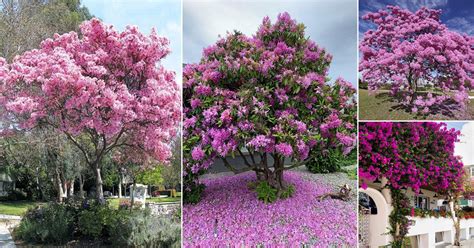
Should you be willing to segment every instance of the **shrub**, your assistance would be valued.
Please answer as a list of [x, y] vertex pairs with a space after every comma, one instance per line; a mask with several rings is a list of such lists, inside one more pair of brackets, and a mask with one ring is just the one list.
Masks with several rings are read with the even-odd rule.
[[183, 195], [183, 203], [188, 204], [194, 204], [199, 202], [201, 198], [202, 192], [204, 191], [205, 187], [205, 185], [203, 184], [198, 184], [198, 183], [194, 181], [190, 181], [186, 187], [185, 192]]
[[64, 204], [50, 203], [43, 207], [29, 210], [25, 215], [19, 226], [16, 228], [15, 233], [21, 240], [28, 242], [54, 244], [61, 244], [67, 242], [72, 236], [73, 231], [74, 217], [72, 213], [68, 211]]
[[114, 209], [112, 209], [107, 205], [96, 205], [91, 208], [84, 210], [78, 215], [78, 220], [77, 222], [79, 231], [83, 234], [90, 237], [97, 238], [103, 236], [108, 236], [104, 232], [106, 231], [106, 227], [113, 223], [116, 214]]
[[255, 189], [257, 193], [257, 197], [258, 199], [263, 201], [266, 203], [270, 203], [274, 202], [277, 198], [277, 190], [270, 185], [267, 181], [262, 181], [258, 182]]
[[118, 210], [116, 217], [109, 227], [110, 239], [113, 245], [117, 247], [180, 247], [181, 228], [179, 222], [173, 222], [168, 218], [152, 216], [148, 210], [136, 210], [132, 211]]
[[295, 187], [293, 185], [289, 185], [286, 189], [287, 190], [282, 191], [281, 196], [282, 199], [288, 198], [292, 196], [293, 195], [295, 191]]
[[[119, 209], [130, 209], [131, 205], [131, 200], [125, 199], [121, 199], [119, 203]], [[142, 207], [142, 203], [138, 201], [134, 201], [133, 205], [134, 205], [133, 209], [140, 209]]]
[[313, 156], [311, 160], [309, 160], [306, 164], [307, 169], [311, 172], [314, 173], [330, 173], [335, 172], [340, 170], [341, 166], [341, 154], [333, 151], [328, 151], [326, 154], [322, 154], [317, 156]]

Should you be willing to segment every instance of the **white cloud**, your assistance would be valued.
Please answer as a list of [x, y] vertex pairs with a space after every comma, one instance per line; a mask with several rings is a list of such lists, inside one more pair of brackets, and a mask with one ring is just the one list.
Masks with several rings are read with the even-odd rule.
[[443, 7], [443, 6], [447, 5], [448, 1], [449, 0], [395, 0], [393, 5], [397, 5], [403, 8], [408, 9], [412, 11], [415, 11], [422, 7], [435, 8]]
[[469, 122], [465, 124], [464, 124], [461, 130], [461, 133], [460, 142], [456, 143], [455, 150], [455, 154], [458, 155], [462, 156], [462, 160], [465, 165], [474, 165], [474, 122]]
[[472, 16], [468, 16], [466, 17], [456, 17], [451, 19], [446, 22], [446, 24], [449, 28], [459, 32], [462, 33], [466, 33], [472, 35], [474, 34], [474, 17]]
[[340, 76], [356, 84], [357, 62], [357, 5], [355, 0], [286, 1], [271, 1], [267, 0], [259, 1], [197, 1], [185, 0], [183, 12], [184, 31], [183, 35], [184, 45], [184, 62], [196, 62], [200, 59], [203, 48], [216, 42], [218, 35], [225, 35], [227, 31], [238, 30], [248, 35], [255, 34], [264, 16], [268, 16], [274, 21], [278, 13], [287, 12], [296, 20], [307, 25], [306, 34], [319, 45], [327, 49], [334, 57], [330, 70], [330, 76], [333, 80]]

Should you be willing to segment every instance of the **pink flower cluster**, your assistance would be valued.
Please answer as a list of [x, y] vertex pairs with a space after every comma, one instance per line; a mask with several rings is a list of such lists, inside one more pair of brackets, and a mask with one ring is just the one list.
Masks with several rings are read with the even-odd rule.
[[359, 175], [364, 188], [366, 181], [372, 181], [378, 178], [387, 178], [391, 186], [396, 189], [403, 187], [409, 187], [416, 191], [423, 187], [429, 187], [439, 192], [444, 192], [452, 190], [461, 190], [464, 173], [463, 164], [460, 157], [454, 155], [454, 146], [460, 132], [454, 129], [447, 129], [445, 123], [425, 122], [412, 122], [408, 123], [398, 122], [370, 122], [360, 123], [359, 132]]
[[[474, 89], [474, 37], [466, 34], [460, 34], [450, 30], [440, 21], [441, 11], [429, 9], [423, 7], [414, 13], [396, 6], [390, 6], [375, 13], [369, 13], [362, 18], [373, 23], [377, 28], [368, 30], [364, 35], [360, 45], [362, 56], [359, 67], [362, 74], [362, 80], [368, 82], [370, 90], [375, 90], [386, 84], [390, 84], [394, 95], [401, 96], [401, 102], [410, 106], [413, 112], [428, 114], [432, 108], [445, 104], [448, 99], [454, 100], [462, 110], [468, 102], [468, 91]], [[434, 88], [444, 93], [436, 96], [415, 93], [420, 86]]]
[[297, 172], [287, 172], [284, 176], [286, 181], [294, 185], [296, 189], [294, 196], [288, 199], [280, 200], [273, 204], [266, 204], [256, 198], [254, 191], [248, 189], [247, 184], [256, 180], [256, 176], [250, 173], [211, 179], [203, 181], [206, 186], [202, 201], [195, 205], [186, 205], [183, 209], [183, 237], [184, 247], [255, 247], [261, 245], [265, 247], [300, 247], [304, 244], [309, 247], [340, 247], [344, 246], [353, 247], [357, 245], [357, 212], [350, 202], [330, 199], [319, 201], [317, 196], [331, 191], [324, 186], [303, 179]]
[[[185, 175], [205, 170], [214, 160], [246, 149], [254, 153], [266, 152], [275, 153], [298, 160], [303, 160], [310, 156], [310, 149], [321, 147], [349, 151], [355, 147], [355, 125], [356, 115], [355, 90], [351, 84], [340, 78], [331, 84], [326, 82], [328, 68], [332, 57], [305, 36], [304, 25], [299, 24], [286, 13], [281, 13], [273, 24], [268, 17], [264, 19], [256, 34], [250, 37], [237, 32], [229, 34], [204, 50], [203, 57], [198, 64], [188, 64], [184, 69], [184, 145], [188, 148], [184, 153], [184, 161]], [[205, 158], [196, 159], [192, 152], [197, 146], [204, 150]]]
[[0, 71], [1, 103], [11, 113], [15, 114], [22, 127], [29, 128], [33, 127], [38, 123], [47, 123], [72, 136], [87, 134], [97, 138], [94, 142], [100, 142], [104, 147], [112, 144], [138, 147], [160, 161], [167, 160], [171, 154], [169, 144], [178, 127], [181, 109], [179, 89], [175, 79], [175, 73], [162, 67], [159, 62], [170, 53], [168, 39], [158, 36], [154, 30], [148, 36], [140, 33], [137, 27], [128, 26], [122, 33], [96, 19], [92, 19], [81, 24], [81, 35], [73, 32], [55, 36], [42, 42], [39, 49], [29, 51], [15, 58], [10, 65], [0, 58]]

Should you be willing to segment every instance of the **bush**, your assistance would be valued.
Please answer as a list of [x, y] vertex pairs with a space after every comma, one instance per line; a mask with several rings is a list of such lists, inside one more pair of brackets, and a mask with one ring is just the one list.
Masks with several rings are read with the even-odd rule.
[[356, 149], [353, 149], [352, 152], [347, 155], [345, 155], [341, 152], [337, 150], [330, 150], [324, 155], [320, 153], [312, 158], [306, 165], [308, 170], [313, 173], [331, 173], [336, 172], [341, 170], [341, 167], [357, 164], [357, 158]]
[[295, 190], [295, 189], [294, 185], [289, 185], [283, 192], [282, 190], [281, 197], [283, 199], [285, 199], [290, 197], [294, 194]]
[[74, 216], [67, 209], [65, 205], [54, 203], [50, 203], [43, 207], [29, 210], [25, 215], [20, 224], [15, 230], [15, 235], [27, 242], [53, 244], [62, 244], [68, 241], [72, 237], [74, 221]]
[[261, 181], [259, 182], [258, 182], [255, 189], [257, 193], [257, 197], [258, 199], [263, 201], [266, 203], [270, 203], [274, 202], [277, 198], [277, 190], [270, 185], [269, 184], [267, 181]]
[[137, 210], [133, 211], [119, 210], [117, 215], [113, 223], [111, 223], [109, 232], [111, 236], [109, 237], [114, 247], [180, 247], [181, 239], [181, 228], [179, 222], [173, 222], [169, 219], [164, 217], [158, 217], [152, 216], [148, 210]]
[[148, 209], [112, 209], [108, 204], [102, 205], [93, 200], [70, 200], [63, 204], [53, 203], [49, 203], [45, 207], [33, 209], [28, 211], [18, 227], [15, 229], [14, 234], [17, 238], [28, 243], [47, 244], [63, 244], [75, 238], [100, 238], [105, 241], [110, 242], [116, 247], [179, 247], [181, 234], [180, 217], [180, 212], [176, 216], [168, 217], [160, 217], [152, 216]]
[[204, 191], [205, 187], [205, 185], [203, 184], [199, 184], [193, 181], [188, 183], [187, 187], [184, 192], [183, 197], [183, 203], [188, 204], [194, 204], [199, 202], [201, 198], [202, 192]]
[[9, 192], [7, 196], [4, 196], [0, 197], [0, 201], [14, 201], [27, 200], [28, 198], [28, 197], [26, 193], [22, 191], [17, 189], [13, 189], [13, 190]]
[[[119, 209], [130, 209], [131, 205], [131, 200], [127, 199], [121, 199], [119, 203]], [[142, 207], [142, 203], [138, 201], [134, 201], [134, 209], [140, 209]]]

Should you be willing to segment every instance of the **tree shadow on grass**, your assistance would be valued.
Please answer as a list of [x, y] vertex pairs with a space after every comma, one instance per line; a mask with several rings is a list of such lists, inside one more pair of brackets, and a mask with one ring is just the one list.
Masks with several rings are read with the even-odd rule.
[[[421, 119], [427, 119], [429, 115], [436, 116], [441, 115], [452, 119], [457, 118], [462, 113], [462, 109], [455, 101], [451, 99], [447, 99], [440, 104], [436, 104], [430, 107], [430, 112], [425, 115], [418, 113], [416, 113], [415, 117]], [[393, 96], [387, 92], [383, 92], [376, 95], [376, 98], [382, 99], [382, 102], [386, 103], [390, 103], [395, 104], [389, 108], [389, 112], [399, 111], [403, 111], [410, 114], [415, 114], [411, 111], [412, 105], [407, 105], [401, 104], [401, 95]], [[429, 92], [420, 92], [417, 96], [423, 96], [424, 99]], [[439, 95], [441, 94], [431, 93], [434, 95]]]

